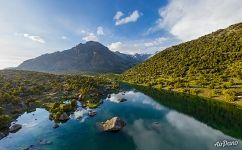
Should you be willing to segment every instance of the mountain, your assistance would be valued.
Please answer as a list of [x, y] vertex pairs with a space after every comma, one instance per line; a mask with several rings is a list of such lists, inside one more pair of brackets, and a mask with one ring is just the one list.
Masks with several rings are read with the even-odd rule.
[[54, 53], [49, 54], [45, 54], [33, 59], [27, 60], [18, 66], [17, 69], [24, 70], [36, 71], [45, 72], [55, 72], [59, 73], [74, 72], [105, 73], [104, 72], [118, 73], [122, 72], [139, 63], [145, 59], [136, 59], [129, 55], [110, 51], [109, 49], [100, 43], [92, 41], [90, 41], [83, 44], [79, 44], [71, 49], [60, 52], [59, 51]]
[[123, 58], [124, 59], [128, 60], [126, 61], [133, 60], [135, 62], [139, 62], [140, 63], [148, 59], [151, 55], [152, 54], [140, 54], [136, 53], [133, 55], [121, 53], [118, 51], [116, 51], [115, 54]]
[[124, 80], [135, 83], [146, 84], [153, 86], [159, 86], [162, 88], [167, 87], [175, 89], [176, 88], [196, 88], [200, 90], [199, 88], [208, 88], [213, 89], [220, 94], [222, 89], [230, 89], [237, 91], [236, 86], [241, 88], [242, 70], [242, 23], [238, 23], [230, 26], [228, 28], [219, 30], [210, 34], [203, 36], [195, 40], [189, 41], [163, 50], [144, 62], [135, 66], [124, 73], [123, 76]]

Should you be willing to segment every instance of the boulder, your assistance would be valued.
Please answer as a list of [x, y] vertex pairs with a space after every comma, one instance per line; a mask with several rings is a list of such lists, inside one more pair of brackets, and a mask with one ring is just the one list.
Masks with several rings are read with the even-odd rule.
[[21, 150], [31, 150], [34, 146], [35, 145], [30, 145], [30, 146], [18, 149]]
[[44, 139], [45, 140], [40, 140], [39, 143], [41, 145], [48, 145], [52, 144], [52, 142]]
[[124, 98], [123, 98], [117, 100], [120, 102], [124, 102], [128, 100]]
[[22, 125], [18, 124], [13, 124], [11, 127], [10, 125], [9, 132], [14, 133], [21, 129], [22, 127]]
[[92, 117], [96, 115], [96, 111], [92, 111], [92, 110], [88, 112], [88, 114], [91, 118]]
[[80, 101], [83, 100], [83, 95], [81, 93], [78, 97], [79, 102]]
[[94, 97], [98, 95], [96, 93], [92, 93], [91, 92], [90, 97]]
[[55, 124], [54, 122], [52, 127], [54, 128], [58, 128], [60, 126], [56, 123]]
[[49, 116], [49, 120], [53, 120], [54, 117], [52, 113], [50, 113]]
[[5, 137], [5, 134], [1, 132], [0, 133], [0, 140]]
[[77, 116], [76, 118], [77, 120], [81, 120], [82, 118], [82, 116]]
[[61, 121], [65, 121], [69, 120], [69, 117], [66, 112], [65, 112], [61, 114], [59, 120]]
[[101, 122], [99, 125], [99, 126], [102, 131], [109, 132], [115, 132], [120, 131], [124, 126], [125, 128], [126, 123], [118, 117], [115, 117], [111, 118], [111, 119], [104, 122]]

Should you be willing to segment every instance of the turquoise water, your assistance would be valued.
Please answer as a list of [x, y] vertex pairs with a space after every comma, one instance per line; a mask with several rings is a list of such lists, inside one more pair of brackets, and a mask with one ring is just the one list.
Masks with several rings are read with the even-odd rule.
[[[133, 90], [128, 90], [124, 93], [112, 94], [110, 99], [105, 99], [103, 104], [98, 108], [96, 110], [98, 114], [94, 117], [88, 117], [87, 112], [89, 111], [81, 108], [73, 114], [68, 122], [61, 124], [59, 128], [55, 129], [51, 128], [53, 123], [48, 119], [48, 112], [44, 109], [37, 109], [33, 112], [23, 114], [17, 119], [17, 123], [22, 124], [23, 128], [16, 133], [11, 133], [6, 137], [0, 141], [0, 150], [14, 150], [24, 148], [28, 146], [33, 145], [30, 149], [53, 150], [136, 150], [214, 150], [221, 149], [225, 150], [229, 149], [234, 150], [242, 150], [242, 145], [241, 141], [233, 138], [198, 121], [191, 117], [165, 107], [156, 102], [156, 101], [140, 92]], [[112, 118], [112, 117], [117, 116], [124, 120], [127, 124], [123, 130], [117, 133], [103, 133], [96, 128], [96, 123]], [[238, 141], [238, 145], [229, 147], [217, 148], [213, 145], [218, 141], [222, 141], [223, 140], [234, 140]], [[43, 140], [51, 142], [51, 144], [45, 145], [41, 145], [38, 141]], [[119, 103], [116, 99], [127, 98], [126, 102]], [[75, 119], [81, 117], [81, 119]]]

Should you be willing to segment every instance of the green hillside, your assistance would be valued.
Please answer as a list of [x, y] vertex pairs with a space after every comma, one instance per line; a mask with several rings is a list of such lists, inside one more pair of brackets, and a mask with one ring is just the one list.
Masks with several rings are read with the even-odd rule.
[[199, 95], [212, 98], [230, 101], [235, 101], [235, 103], [241, 103], [239, 98], [242, 94], [242, 23], [238, 23], [230, 26], [226, 29], [222, 29], [194, 40], [170, 47], [160, 52], [145, 62], [130, 69], [123, 74], [123, 78], [125, 81], [137, 84], [144, 84], [161, 89], [165, 89]]

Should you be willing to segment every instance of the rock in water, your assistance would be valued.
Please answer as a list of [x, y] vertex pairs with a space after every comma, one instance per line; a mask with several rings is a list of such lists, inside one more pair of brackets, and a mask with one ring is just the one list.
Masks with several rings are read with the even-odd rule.
[[39, 143], [41, 145], [48, 145], [52, 144], [52, 142], [44, 139], [45, 140], [40, 140]]
[[0, 140], [5, 137], [5, 134], [1, 132], [0, 133]]
[[12, 125], [9, 129], [9, 132], [13, 133], [16, 132], [22, 128], [22, 125], [18, 124], [16, 124]]
[[49, 120], [53, 120], [54, 117], [52, 113], [50, 113], [49, 116]]
[[126, 124], [125, 122], [118, 117], [115, 117], [111, 118], [112, 119], [105, 121], [107, 122], [101, 122], [99, 125], [99, 126], [102, 131], [109, 132], [116, 132], [121, 130]]
[[69, 117], [65, 111], [63, 114], [62, 113], [59, 119], [61, 121], [65, 121], [69, 120]]
[[124, 98], [123, 98], [122, 98], [117, 101], [122, 102], [124, 102], [128, 100]]
[[91, 118], [92, 117], [96, 115], [96, 111], [92, 111], [92, 110], [88, 112], [88, 114]]
[[54, 123], [52, 127], [54, 128], [58, 128], [60, 126], [56, 123]]

